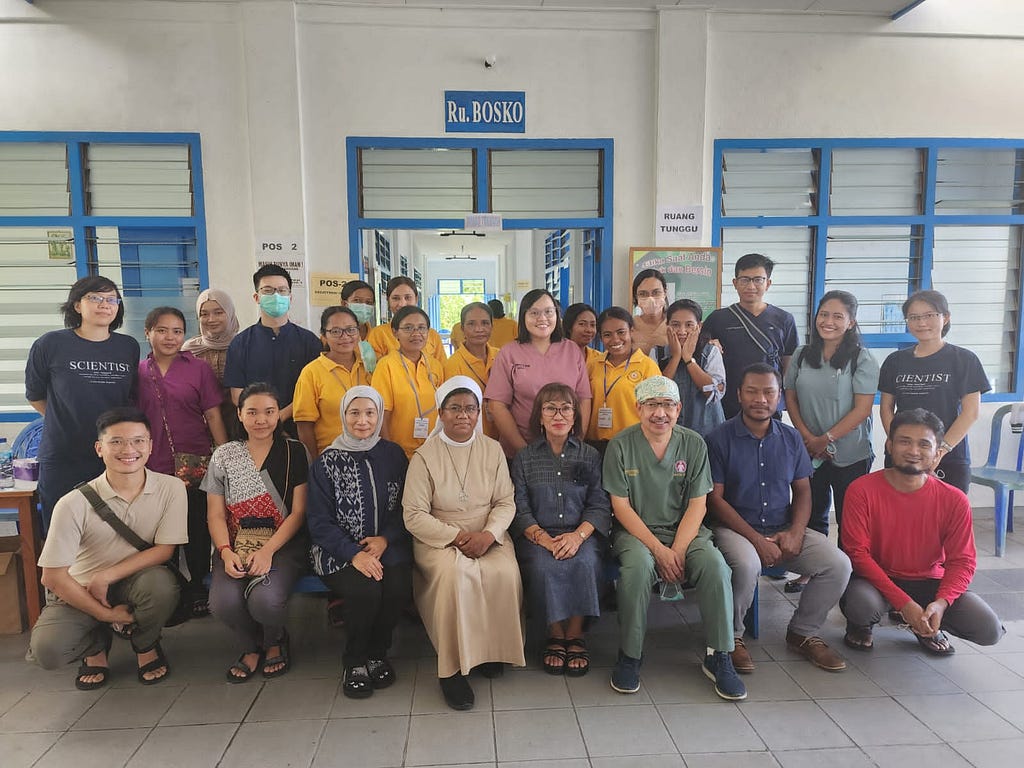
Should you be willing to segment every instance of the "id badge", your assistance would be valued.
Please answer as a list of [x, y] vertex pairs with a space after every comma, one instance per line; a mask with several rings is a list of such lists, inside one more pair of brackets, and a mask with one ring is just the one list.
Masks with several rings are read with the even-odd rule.
[[413, 437], [419, 439], [424, 439], [428, 437], [429, 429], [429, 419], [425, 417], [422, 417], [414, 419], [414, 426]]
[[613, 425], [613, 410], [609, 407], [602, 407], [598, 409], [598, 419], [597, 424], [598, 428], [607, 429], [611, 429]]

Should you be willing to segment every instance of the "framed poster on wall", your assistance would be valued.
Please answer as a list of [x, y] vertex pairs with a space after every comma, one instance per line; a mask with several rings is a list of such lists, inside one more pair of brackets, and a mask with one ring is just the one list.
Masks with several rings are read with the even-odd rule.
[[706, 247], [630, 247], [630, 259], [633, 276], [646, 269], [656, 269], [664, 275], [667, 285], [667, 304], [679, 299], [688, 298], [700, 303], [706, 318], [709, 313], [719, 307], [721, 295], [722, 249]]

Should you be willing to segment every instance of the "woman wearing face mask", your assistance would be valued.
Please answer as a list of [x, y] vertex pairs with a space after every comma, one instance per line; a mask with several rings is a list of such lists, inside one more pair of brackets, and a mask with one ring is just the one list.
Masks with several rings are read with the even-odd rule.
[[359, 323], [360, 335], [359, 349], [361, 358], [366, 369], [371, 374], [375, 368], [377, 357], [373, 347], [366, 341], [369, 331], [375, 324], [375, 297], [372, 287], [367, 283], [361, 280], [354, 280], [346, 283], [342, 288], [340, 305], [351, 310]]
[[184, 548], [190, 579], [192, 616], [199, 617], [209, 614], [207, 589], [203, 582], [210, 573], [210, 537], [207, 522], [207, 496], [199, 487], [203, 472], [184, 467], [177, 473], [176, 454], [188, 454], [209, 459], [213, 448], [228, 441], [221, 415], [222, 392], [211, 366], [181, 348], [185, 337], [185, 317], [176, 307], [163, 306], [153, 309], [145, 318], [145, 332], [152, 351], [139, 365], [139, 383], [138, 406], [148, 417], [151, 427], [152, 451], [146, 467], [156, 472], [178, 476], [186, 483], [188, 508], [188, 543]]
[[[386, 288], [386, 295], [389, 312], [392, 317], [402, 308], [408, 306], [418, 306], [419, 297], [418, 290], [413, 280], [405, 276], [396, 276], [389, 281]], [[387, 323], [375, 327], [370, 331], [366, 339], [374, 349], [378, 360], [382, 360], [387, 354], [398, 350], [400, 345], [392, 327]], [[425, 353], [443, 364], [447, 356], [439, 334], [433, 329], [429, 329], [424, 348]]]
[[360, 699], [370, 697], [375, 690], [390, 686], [397, 677], [387, 655], [400, 611], [411, 593], [411, 542], [402, 520], [401, 500], [408, 462], [400, 446], [380, 438], [383, 410], [380, 394], [368, 386], [353, 386], [346, 392], [340, 407], [342, 431], [311, 468], [309, 507], [307, 521], [312, 541], [311, 557], [314, 571], [345, 602], [341, 611], [346, 632], [343, 692], [349, 698]]
[[683, 406], [676, 422], [705, 436], [725, 419], [721, 401], [726, 385], [725, 367], [720, 348], [701, 337], [703, 309], [697, 302], [689, 299], [682, 299], [672, 303], [667, 312], [669, 334], [667, 352], [659, 361], [663, 375], [677, 382]]
[[632, 284], [632, 295], [636, 320], [634, 335], [635, 345], [648, 355], [654, 347], [665, 347], [668, 343], [666, 308], [667, 304], [667, 283], [662, 273], [654, 269], [645, 269], [636, 275]]
[[189, 339], [182, 344], [182, 351], [190, 353], [210, 366], [222, 391], [221, 417], [228, 437], [232, 438], [240, 434], [241, 426], [238, 420], [237, 410], [231, 398], [230, 389], [223, 385], [224, 372], [228, 346], [240, 329], [233, 302], [227, 293], [218, 289], [210, 288], [201, 292], [196, 301], [196, 314], [198, 319], [200, 334]]
[[576, 303], [569, 306], [565, 311], [563, 319], [563, 327], [568, 338], [579, 346], [585, 357], [585, 362], [588, 366], [591, 361], [600, 357], [600, 352], [591, 345], [597, 335], [597, 313], [590, 305], [583, 303]]
[[[492, 310], [488, 305], [480, 302], [473, 302], [464, 306], [461, 312], [461, 327], [464, 338], [462, 343], [444, 363], [445, 378], [449, 379], [457, 375], [468, 376], [476, 380], [482, 389], [486, 388], [492, 367], [499, 350], [489, 344], [492, 331]], [[486, 408], [481, 417], [484, 434], [494, 439], [498, 439], [498, 429]]]
[[320, 332], [325, 349], [318, 358], [304, 367], [297, 381], [293, 401], [293, 418], [296, 423], [299, 438], [314, 461], [342, 432], [340, 405], [347, 391], [354, 386], [371, 384], [371, 375], [366, 369], [361, 358], [358, 339], [359, 333], [358, 320], [349, 307], [333, 306], [325, 309], [321, 315]]

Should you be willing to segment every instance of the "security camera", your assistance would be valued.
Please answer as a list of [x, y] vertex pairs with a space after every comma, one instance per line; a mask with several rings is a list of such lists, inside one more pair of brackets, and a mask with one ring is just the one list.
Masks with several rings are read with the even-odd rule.
[[496, 56], [492, 55], [489, 55], [484, 58], [484, 67], [488, 69], [493, 68], [496, 64]]

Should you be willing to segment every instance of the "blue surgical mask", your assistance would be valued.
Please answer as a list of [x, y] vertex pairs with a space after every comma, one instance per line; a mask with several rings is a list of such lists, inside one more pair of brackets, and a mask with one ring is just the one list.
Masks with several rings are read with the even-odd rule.
[[373, 305], [353, 302], [350, 302], [347, 306], [354, 314], [359, 324], [365, 324], [372, 321], [374, 309]]
[[260, 295], [259, 301], [259, 305], [262, 311], [270, 317], [275, 318], [281, 317], [288, 313], [290, 306], [290, 297], [280, 295], [276, 293], [269, 295]]

